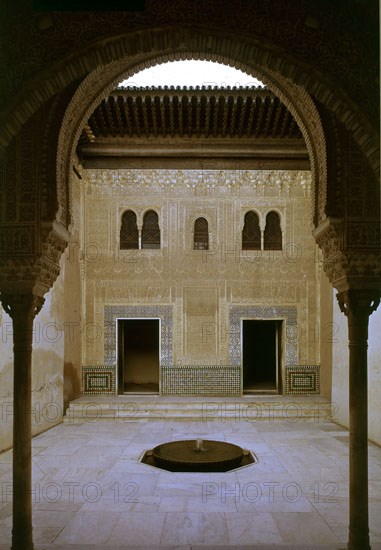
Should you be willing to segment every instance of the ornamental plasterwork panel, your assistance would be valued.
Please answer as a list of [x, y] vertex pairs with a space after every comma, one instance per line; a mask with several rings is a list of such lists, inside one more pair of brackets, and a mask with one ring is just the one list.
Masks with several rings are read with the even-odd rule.
[[298, 290], [302, 283], [293, 281], [282, 281], [282, 284], [264, 282], [260, 284], [254, 284], [250, 283], [237, 285], [232, 284], [231, 289], [231, 296], [230, 301], [233, 303], [241, 303], [257, 301], [275, 303], [296, 303], [299, 299], [299, 294]]
[[303, 196], [309, 196], [311, 188], [311, 175], [309, 171], [242, 170], [155, 170], [151, 169], [143, 170], [100, 170], [90, 169], [85, 171], [85, 181], [88, 195], [107, 196], [120, 196], [145, 194], [160, 195], [198, 196], [196, 190], [206, 191], [205, 196], [220, 194], [225, 197], [227, 191], [233, 192], [234, 197], [254, 192], [257, 196], [288, 196], [300, 193]]

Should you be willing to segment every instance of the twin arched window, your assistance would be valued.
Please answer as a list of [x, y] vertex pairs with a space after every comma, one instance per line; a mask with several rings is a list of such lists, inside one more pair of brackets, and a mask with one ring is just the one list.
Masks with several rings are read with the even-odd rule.
[[[242, 250], [261, 250], [261, 233], [258, 216], [253, 210], [246, 213], [244, 220], [244, 225], [242, 233]], [[266, 223], [264, 233], [263, 246], [264, 250], [282, 250], [282, 233], [279, 214], [274, 211], [270, 211], [266, 217]]]
[[[144, 214], [140, 246], [139, 245], [139, 232], [137, 224], [137, 218], [135, 212], [130, 209], [123, 213], [120, 232], [120, 249], [160, 249], [160, 231], [157, 213], [153, 210], [149, 210]], [[242, 232], [242, 250], [261, 250], [261, 232], [257, 212], [250, 211], [245, 214], [243, 231]], [[266, 217], [266, 223], [264, 232], [263, 245], [263, 250], [282, 250], [282, 233], [279, 214], [274, 211], [270, 211]], [[193, 245], [194, 250], [209, 250], [209, 239], [208, 222], [204, 217], [200, 217], [195, 220], [194, 226]]]
[[152, 210], [150, 210], [145, 213], [143, 220], [142, 235], [142, 244], [141, 248], [148, 249], [160, 249], [160, 230], [158, 222], [158, 216], [156, 212]]
[[264, 250], [282, 250], [282, 232], [281, 230], [279, 214], [274, 211], [272, 211], [267, 214], [266, 219], [266, 224], [264, 232]]
[[242, 250], [261, 250], [261, 235], [258, 216], [255, 212], [251, 211], [246, 213], [244, 220], [244, 227], [242, 233]]
[[139, 234], [137, 226], [137, 220], [135, 212], [128, 210], [123, 213], [121, 225], [120, 236], [120, 249], [139, 249]]
[[152, 210], [147, 211], [144, 216], [141, 237], [141, 246], [139, 246], [139, 232], [137, 224], [137, 218], [135, 212], [131, 210], [127, 210], [122, 216], [120, 234], [120, 249], [137, 249], [141, 248], [148, 249], [160, 249], [160, 230], [158, 222], [158, 216], [156, 212]]
[[202, 217], [195, 219], [194, 228], [194, 250], [209, 250], [209, 240], [208, 223], [206, 219]]

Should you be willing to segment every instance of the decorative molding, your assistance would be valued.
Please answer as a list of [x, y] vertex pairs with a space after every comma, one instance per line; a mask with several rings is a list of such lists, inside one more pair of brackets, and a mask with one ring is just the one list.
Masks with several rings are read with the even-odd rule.
[[[200, 170], [174, 169], [121, 169], [112, 171], [99, 169], [87, 169], [84, 175], [85, 184], [88, 191], [97, 196], [135, 196], [143, 191], [156, 196], [164, 193], [194, 196], [194, 190], [200, 189], [208, 190], [211, 197], [220, 192], [225, 198], [227, 191], [232, 190], [236, 193], [246, 188], [250, 189], [251, 194], [273, 197], [276, 190], [275, 197], [288, 197], [297, 191], [309, 197], [311, 190], [311, 175], [309, 170], [220, 170], [204, 169]], [[119, 206], [124, 210], [133, 208], [136, 212], [136, 206]], [[268, 205], [266, 209], [274, 209]], [[250, 211], [250, 205], [246, 206]]]

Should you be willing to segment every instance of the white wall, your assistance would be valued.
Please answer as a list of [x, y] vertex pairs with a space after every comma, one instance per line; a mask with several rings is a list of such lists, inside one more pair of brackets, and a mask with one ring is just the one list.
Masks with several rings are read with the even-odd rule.
[[[32, 417], [32, 434], [36, 435], [62, 421], [63, 407], [63, 388], [64, 340], [62, 311], [63, 295], [62, 273], [50, 291], [46, 294], [43, 308], [35, 319], [34, 326], [32, 364], [32, 409], [34, 413]], [[13, 343], [12, 320], [0, 306], [0, 412], [1, 416], [0, 429], [0, 451], [11, 447], [13, 439], [12, 431], [13, 427]]]
[[[335, 416], [339, 423], [347, 427], [349, 426], [349, 360], [348, 337], [347, 320], [344, 314], [340, 312], [336, 297], [336, 290], [334, 290], [333, 309], [333, 314], [334, 328], [336, 333], [333, 337], [336, 341], [333, 345], [332, 399], [332, 402], [336, 404], [338, 408]], [[369, 438], [376, 443], [381, 444], [381, 425], [380, 421], [381, 415], [381, 336], [381, 306], [370, 316], [369, 325], [368, 352], [368, 393], [369, 397], [368, 406], [369, 430]]]

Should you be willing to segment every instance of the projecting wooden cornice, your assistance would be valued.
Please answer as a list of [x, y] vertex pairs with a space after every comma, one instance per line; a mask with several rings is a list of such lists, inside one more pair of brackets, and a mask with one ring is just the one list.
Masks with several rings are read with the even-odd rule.
[[98, 106], [91, 116], [79, 142], [78, 153], [85, 167], [99, 167], [116, 168], [130, 165], [137, 159], [145, 159], [148, 167], [169, 166], [175, 160], [176, 166], [199, 167], [199, 159], [223, 160], [229, 164], [250, 160], [254, 162], [253, 168], [270, 168], [309, 169], [309, 160], [303, 137], [292, 115], [281, 101], [270, 90], [259, 88], [243, 88], [237, 87], [220, 89], [208, 87], [182, 88], [178, 87], [150, 88], [118, 88]]

